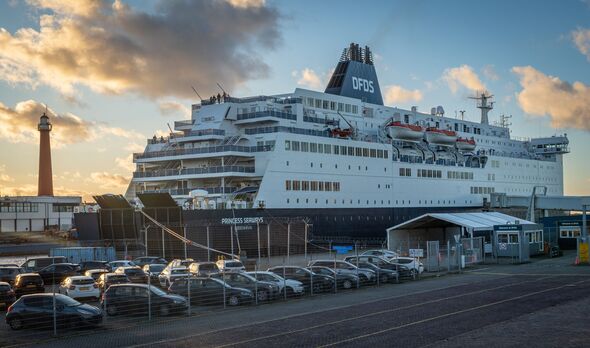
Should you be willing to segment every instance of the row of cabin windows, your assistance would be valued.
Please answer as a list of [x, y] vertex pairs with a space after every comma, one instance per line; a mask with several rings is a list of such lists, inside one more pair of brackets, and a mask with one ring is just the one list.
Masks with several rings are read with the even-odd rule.
[[[311, 202], [316, 204], [319, 202], [318, 198], [313, 199], [305, 198], [306, 199], [300, 198], [293, 199], [288, 197], [285, 202], [288, 204], [292, 202], [297, 204], [301, 203], [305, 203], [307, 204]], [[456, 200], [450, 201], [452, 200], [436, 200], [438, 201], [430, 200], [419, 200], [418, 203], [419, 205], [424, 204], [456, 204]], [[412, 205], [411, 200], [395, 200], [395, 205]], [[331, 200], [336, 205], [338, 201], [337, 199], [329, 200], [331, 199], [325, 199], [325, 204], [329, 204]], [[371, 200], [362, 201], [367, 205], [371, 205]], [[347, 200], [342, 199], [340, 204], [346, 204]], [[357, 205], [362, 204], [360, 199], [356, 201]], [[373, 199], [372, 204], [376, 205], [378, 201]], [[465, 204], [470, 204], [473, 202], [465, 200]], [[353, 200], [349, 199], [349, 204], [353, 204]], [[385, 204], [385, 200], [381, 200], [381, 205]], [[391, 204], [391, 200], [387, 200], [387, 204], [390, 205]]]
[[411, 169], [412, 168], [399, 168], [399, 176], [412, 176]]
[[358, 105], [355, 105], [326, 100], [311, 98], [313, 97], [307, 97], [305, 100], [305, 106], [321, 109], [330, 110], [347, 113], [358, 114]]
[[450, 171], [447, 172], [447, 173], [447, 178], [450, 179], [473, 180], [473, 172]]
[[442, 171], [440, 170], [434, 170], [418, 169], [417, 171], [418, 177], [438, 178], [442, 178]]
[[366, 148], [347, 146], [343, 146], [327, 144], [302, 142], [286, 140], [285, 143], [285, 150], [290, 151], [299, 151], [304, 152], [319, 153], [354, 156], [376, 158], [388, 158], [388, 150]]
[[495, 192], [495, 188], [493, 187], [471, 187], [471, 194], [488, 194], [493, 193]]
[[285, 189], [288, 191], [329, 191], [340, 192], [340, 182], [334, 182], [312, 181], [308, 181], [302, 180], [304, 181], [294, 180], [285, 180]]

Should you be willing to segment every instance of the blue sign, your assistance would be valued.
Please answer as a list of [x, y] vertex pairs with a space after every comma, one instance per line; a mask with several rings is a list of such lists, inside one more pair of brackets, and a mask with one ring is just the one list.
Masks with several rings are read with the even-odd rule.
[[332, 250], [336, 251], [337, 254], [346, 254], [352, 250], [353, 248], [353, 246], [332, 246]]

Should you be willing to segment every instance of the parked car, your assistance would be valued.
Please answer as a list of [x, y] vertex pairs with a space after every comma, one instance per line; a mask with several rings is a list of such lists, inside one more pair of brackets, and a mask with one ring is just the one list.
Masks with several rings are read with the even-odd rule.
[[134, 261], [126, 260], [116, 260], [114, 261], [108, 262], [109, 269], [112, 271], [113, 271], [120, 267], [128, 267], [137, 266], [132, 262]]
[[359, 266], [358, 267], [371, 270], [376, 273], [376, 278], [379, 283], [390, 283], [395, 282], [395, 283], [399, 282], [399, 275], [397, 271], [390, 268], [382, 268], [372, 263], [366, 262], [360, 262], [354, 264]]
[[101, 299], [101, 307], [106, 307], [106, 311], [109, 316], [136, 313], [147, 314], [149, 310], [148, 306], [151, 302], [151, 313], [167, 316], [171, 314], [186, 311], [188, 307], [187, 301], [184, 297], [172, 294], [168, 294], [155, 286], [144, 284], [116, 284], [109, 287], [104, 293]]
[[14, 284], [15, 279], [18, 274], [24, 273], [24, 271], [21, 267], [13, 265], [8, 265], [4, 266], [0, 266], [0, 281], [2, 282], [6, 282], [10, 284]]
[[98, 280], [102, 274], [109, 273], [111, 272], [107, 269], [91, 269], [84, 272], [85, 277], [86, 276], [89, 276], [93, 278], [94, 280], [95, 281], [99, 281]]
[[217, 273], [210, 276], [214, 278], [220, 279], [233, 287], [248, 289], [254, 293], [258, 300], [263, 302], [271, 300], [277, 297], [279, 293], [279, 287], [272, 282], [258, 281], [253, 277], [245, 273], [231, 272], [226, 273]]
[[405, 265], [398, 263], [392, 261], [381, 256], [360, 255], [362, 256], [350, 256], [345, 258], [344, 260], [356, 265], [357, 261], [361, 263], [367, 262], [373, 264], [378, 267], [384, 269], [389, 269], [397, 272], [399, 279], [415, 278], [415, 274]]
[[190, 264], [188, 268], [190, 273], [197, 276], [202, 277], [206, 277], [211, 275], [212, 274], [219, 273], [220, 271], [216, 263], [214, 262], [195, 262]]
[[305, 289], [305, 292], [311, 292], [312, 289], [315, 294], [322, 291], [328, 291], [334, 287], [334, 278], [330, 276], [317, 274], [303, 267], [291, 266], [275, 266], [267, 270], [287, 279], [291, 279], [296, 280], [302, 283]]
[[155, 256], [142, 256], [144, 257], [139, 257], [133, 260], [133, 263], [138, 266], [143, 267], [146, 265], [153, 264], [163, 264], [165, 267], [168, 262], [163, 258]]
[[384, 258], [387, 259], [395, 258], [399, 256], [399, 254], [393, 251], [386, 249], [372, 249], [374, 250], [369, 250], [365, 251], [360, 255], [365, 256], [379, 256]]
[[10, 284], [6, 282], [0, 282], [0, 305], [4, 306], [6, 309], [16, 301], [16, 296]]
[[111, 269], [107, 261], [83, 261], [79, 263], [80, 269], [80, 273], [84, 274], [86, 271], [96, 269], [106, 269], [110, 271]]
[[353, 274], [358, 276], [361, 284], [374, 283], [376, 280], [375, 272], [371, 271], [373, 270], [358, 267], [346, 261], [338, 260], [317, 260], [309, 262], [309, 266], [322, 266], [337, 269], [343, 273]]
[[123, 284], [130, 283], [130, 282], [128, 278], [125, 274], [107, 273], [103, 273], [99, 278], [97, 282], [100, 291], [103, 292], [107, 289], [112, 285], [117, 284]]
[[287, 297], [303, 295], [304, 291], [303, 283], [299, 281], [291, 279], [286, 279], [272, 272], [264, 271], [259, 271], [255, 272], [247, 272], [246, 274], [256, 278], [256, 280], [266, 282], [273, 283], [278, 286], [279, 296], [284, 296], [285, 286], [286, 288], [286, 293]]
[[58, 263], [67, 263], [68, 261], [66, 257], [60, 256], [54, 257], [39, 257], [31, 258], [24, 262], [21, 266], [25, 272], [35, 272], [44, 268], [50, 265]]
[[187, 297], [190, 289], [190, 302], [201, 305], [218, 305], [224, 303], [224, 293], [226, 305], [234, 306], [253, 302], [254, 295], [250, 290], [243, 288], [233, 287], [217, 278], [203, 277], [190, 277], [190, 287], [186, 279], [179, 279], [172, 283], [168, 290], [172, 293]]
[[233, 259], [231, 260], [218, 260], [216, 263], [217, 267], [219, 268], [220, 272], [239, 272], [244, 271], [246, 270], [244, 265], [243, 264], [240, 260]]
[[411, 273], [415, 274], [416, 273], [420, 274], [423, 273], [424, 269], [423, 263], [419, 262], [416, 258], [410, 257], [399, 257], [395, 258], [391, 258], [390, 262], [399, 264], [404, 265], [409, 268]]
[[98, 286], [92, 277], [88, 276], [72, 276], [65, 279], [60, 285], [58, 292], [60, 293], [76, 299], [81, 298], [93, 298], [98, 300], [100, 296], [100, 290]]
[[87, 304], [83, 304], [67, 296], [60, 294], [48, 294], [36, 294], [23, 296], [12, 305], [10, 306], [6, 315], [6, 323], [14, 330], [18, 330], [28, 326], [38, 328], [50, 328], [53, 326], [54, 310], [54, 300], [56, 309], [55, 313], [58, 325], [63, 326], [72, 326], [77, 327], [85, 325], [99, 325], [102, 321], [103, 315], [101, 309]]
[[119, 267], [113, 271], [116, 274], [122, 274], [126, 275], [130, 282], [135, 283], [148, 283], [148, 276], [140, 267], [136, 266], [128, 266], [124, 267]]
[[164, 288], [168, 288], [176, 279], [181, 278], [186, 278], [190, 276], [187, 267], [182, 267], [170, 268], [166, 267], [160, 274], [158, 277], [160, 286]]
[[359, 287], [361, 282], [359, 278], [354, 274], [347, 272], [343, 272], [342, 270], [334, 269], [322, 266], [313, 266], [308, 268], [315, 273], [332, 277], [338, 285], [338, 288], [346, 289], [350, 289], [354, 287]]
[[152, 283], [157, 284], [159, 283], [159, 276], [166, 266], [165, 264], [147, 264], [143, 266], [143, 271], [152, 279], [150, 279]]
[[166, 268], [177, 268], [184, 267], [188, 268], [191, 263], [195, 262], [192, 258], [188, 258], [186, 259], [175, 259], [171, 261], [168, 263]]
[[50, 265], [36, 272], [42, 277], [45, 284], [58, 284], [62, 282], [66, 277], [77, 275], [78, 271], [78, 265], [69, 263], [59, 263]]
[[24, 273], [17, 275], [13, 288], [14, 291], [17, 297], [27, 294], [42, 293], [44, 292], [44, 282], [42, 278], [39, 274], [35, 273]]

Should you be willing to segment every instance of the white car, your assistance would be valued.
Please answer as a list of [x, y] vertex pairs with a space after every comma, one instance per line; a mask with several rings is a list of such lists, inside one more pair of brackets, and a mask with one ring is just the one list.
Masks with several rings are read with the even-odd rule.
[[246, 273], [257, 279], [255, 280], [269, 282], [276, 284], [279, 288], [279, 294], [283, 294], [285, 285], [287, 289], [287, 296], [296, 295], [303, 295], [304, 291], [303, 283], [299, 281], [291, 279], [286, 279], [272, 272], [264, 271], [260, 271], [256, 272], [248, 272]]
[[136, 266], [134, 262], [129, 260], [116, 260], [108, 263], [108, 264], [111, 268], [113, 271], [118, 268], [121, 267], [129, 267]]
[[72, 276], [66, 278], [60, 285], [59, 289], [59, 293], [63, 294], [75, 299], [84, 298], [93, 298], [98, 300], [100, 296], [100, 290], [98, 286], [92, 277], [88, 276]]
[[221, 273], [222, 272], [239, 272], [244, 271], [246, 270], [244, 265], [243, 265], [241, 261], [234, 259], [232, 260], [218, 260], [216, 263]]
[[389, 260], [392, 261], [390, 262], [401, 264], [409, 268], [411, 270], [418, 271], [419, 274], [423, 273], [424, 269], [423, 263], [418, 261], [416, 258], [410, 257], [397, 257]]
[[393, 251], [386, 249], [374, 249], [372, 250], [368, 250], [362, 253], [361, 252], [361, 256], [377, 256], [382, 257], [388, 259], [396, 258], [399, 257], [399, 254]]
[[180, 267], [170, 268], [166, 267], [158, 276], [160, 286], [166, 289], [170, 287], [170, 286], [176, 279], [181, 278], [187, 279], [191, 275], [186, 267]]

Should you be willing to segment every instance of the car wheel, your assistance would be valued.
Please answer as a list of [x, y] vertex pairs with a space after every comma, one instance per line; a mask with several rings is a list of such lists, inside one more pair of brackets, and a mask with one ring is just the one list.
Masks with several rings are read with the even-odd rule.
[[239, 300], [238, 296], [234, 295], [231, 295], [228, 300], [228, 304], [231, 306], [235, 306], [239, 305]]
[[[286, 289], [286, 295], [288, 298], [293, 297], [294, 297], [294, 292], [292, 288], [288, 287]], [[283, 294], [283, 292], [280, 293]]]
[[383, 283], [387, 283], [389, 280], [388, 276], [386, 275], [388, 274], [382, 274], [380, 277], [380, 282]]
[[318, 283], [314, 283], [313, 286], [313, 291], [314, 293], [318, 293], [321, 292], [322, 288], [322, 285]]
[[342, 284], [343, 288], [346, 289], [351, 289], [352, 287], [352, 282], [349, 280], [344, 280]]
[[118, 308], [114, 305], [107, 305], [107, 314], [110, 316], [114, 316], [118, 314]]
[[20, 317], [16, 316], [12, 318], [8, 323], [12, 330], [19, 330], [23, 328], [23, 323]]
[[162, 316], [169, 316], [171, 311], [170, 308], [170, 306], [166, 304], [161, 304], [159, 308], [159, 314]]
[[269, 300], [269, 295], [267, 291], [258, 291], [257, 293], [257, 297], [259, 302], [264, 302]]

